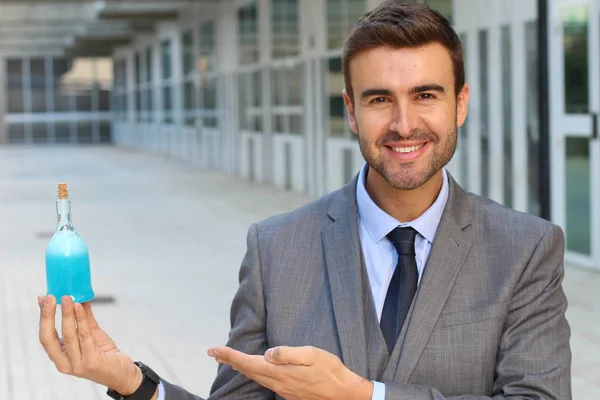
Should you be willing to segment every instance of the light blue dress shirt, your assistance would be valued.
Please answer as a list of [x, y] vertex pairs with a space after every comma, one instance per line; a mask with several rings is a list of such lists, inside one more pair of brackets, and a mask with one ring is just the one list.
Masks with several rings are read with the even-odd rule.
[[[420, 217], [409, 223], [404, 223], [396, 220], [376, 205], [370, 197], [365, 186], [365, 180], [368, 167], [366, 162], [361, 169], [357, 185], [356, 196], [359, 218], [359, 232], [362, 249], [378, 319], [380, 319], [388, 287], [397, 263], [398, 256], [394, 247], [387, 237], [390, 232], [397, 227], [412, 227], [418, 232], [415, 243], [415, 249], [419, 284], [441, 218], [448, 199], [449, 187], [447, 172], [443, 168], [443, 181], [441, 190], [435, 202]], [[371, 400], [385, 400], [385, 384], [381, 382], [374, 382], [374, 391]], [[159, 385], [159, 393], [158, 400], [164, 400], [166, 394], [162, 381]]]
[[[365, 180], [368, 166], [366, 162], [361, 169], [357, 185], [357, 203], [359, 218], [359, 230], [360, 240], [378, 320], [380, 319], [388, 287], [397, 263], [398, 255], [393, 245], [387, 236], [395, 227], [412, 227], [418, 232], [415, 242], [415, 249], [418, 272], [418, 282], [420, 283], [424, 268], [440, 221], [448, 198], [449, 186], [447, 172], [443, 168], [443, 181], [441, 190], [436, 200], [421, 216], [409, 223], [398, 221], [377, 206], [370, 197], [365, 186]], [[374, 390], [372, 400], [385, 400], [385, 385], [380, 382], [374, 382]]]

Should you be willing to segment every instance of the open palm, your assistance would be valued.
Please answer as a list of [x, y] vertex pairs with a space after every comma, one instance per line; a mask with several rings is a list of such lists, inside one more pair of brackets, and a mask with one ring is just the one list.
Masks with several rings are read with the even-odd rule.
[[103, 329], [101, 329], [94, 316], [91, 307], [91, 303], [87, 302], [82, 304], [87, 316], [91, 335], [99, 351], [110, 354], [116, 353], [120, 353], [114, 341], [106, 333]]

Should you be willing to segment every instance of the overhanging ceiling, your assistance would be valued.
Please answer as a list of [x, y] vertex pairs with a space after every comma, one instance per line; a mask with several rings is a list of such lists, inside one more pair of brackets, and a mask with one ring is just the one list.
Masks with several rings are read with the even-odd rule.
[[127, 45], [136, 34], [153, 32], [157, 24], [164, 21], [175, 21], [183, 8], [195, 4], [209, 3], [213, 5], [222, 0], [46, 0], [0, 0], [0, 52], [8, 55], [46, 51], [55, 51], [62, 52], [70, 56], [109, 56], [116, 46]]

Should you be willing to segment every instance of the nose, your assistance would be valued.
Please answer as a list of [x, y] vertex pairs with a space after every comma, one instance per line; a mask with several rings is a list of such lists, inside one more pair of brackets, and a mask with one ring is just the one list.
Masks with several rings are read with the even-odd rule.
[[408, 137], [419, 125], [418, 116], [409, 101], [403, 102], [397, 101], [392, 109], [392, 114], [389, 129], [391, 131], [396, 132], [403, 137]]

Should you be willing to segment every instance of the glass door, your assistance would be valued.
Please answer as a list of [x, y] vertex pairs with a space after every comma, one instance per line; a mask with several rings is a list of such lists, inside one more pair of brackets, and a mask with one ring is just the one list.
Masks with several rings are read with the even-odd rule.
[[600, 141], [598, 137], [598, 122], [600, 107], [600, 9], [598, 0], [559, 0], [552, 3], [552, 36], [550, 41], [551, 127], [552, 131], [551, 160], [552, 219], [565, 229], [566, 239], [567, 262], [594, 268], [600, 268]]

